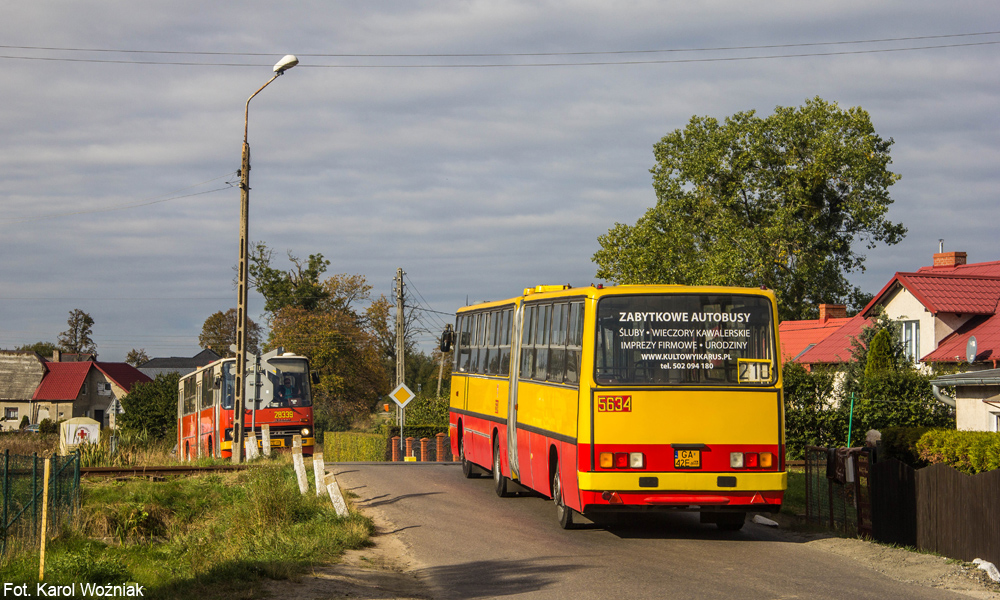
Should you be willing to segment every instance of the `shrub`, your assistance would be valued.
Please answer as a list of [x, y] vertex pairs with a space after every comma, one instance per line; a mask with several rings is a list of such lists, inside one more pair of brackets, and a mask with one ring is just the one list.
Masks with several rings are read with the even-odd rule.
[[887, 427], [880, 430], [881, 439], [878, 460], [893, 458], [915, 467], [926, 466], [927, 461], [920, 457], [920, 452], [917, 448], [917, 443], [922, 436], [931, 429], [927, 427]]
[[1000, 433], [994, 432], [961, 431], [949, 430], [931, 430], [924, 433], [917, 441], [915, 445], [921, 459], [931, 464], [947, 464], [964, 473], [971, 474], [1000, 469]]

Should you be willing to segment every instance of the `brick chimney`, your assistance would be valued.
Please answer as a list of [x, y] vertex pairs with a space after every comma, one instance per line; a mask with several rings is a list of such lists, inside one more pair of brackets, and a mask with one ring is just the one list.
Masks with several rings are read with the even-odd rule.
[[838, 304], [820, 304], [819, 307], [820, 320], [824, 322], [832, 318], [847, 318], [846, 309], [846, 305]]
[[940, 252], [933, 255], [933, 268], [953, 268], [967, 263], [967, 252]]

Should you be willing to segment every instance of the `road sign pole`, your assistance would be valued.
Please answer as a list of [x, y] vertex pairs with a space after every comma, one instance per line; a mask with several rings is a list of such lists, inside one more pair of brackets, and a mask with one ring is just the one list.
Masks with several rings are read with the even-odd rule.
[[413, 399], [415, 395], [404, 383], [400, 383], [389, 395], [397, 405], [398, 409], [398, 422], [400, 430], [400, 452], [405, 459], [404, 441], [403, 430], [405, 422], [405, 407], [407, 403]]

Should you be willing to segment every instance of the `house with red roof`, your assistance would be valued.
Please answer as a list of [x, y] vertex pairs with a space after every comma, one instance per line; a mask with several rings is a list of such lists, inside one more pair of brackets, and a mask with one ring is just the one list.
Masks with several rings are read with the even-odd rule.
[[[933, 264], [913, 272], [897, 272], [858, 315], [848, 319], [832, 332], [814, 332], [819, 340], [801, 349], [803, 342], [795, 337], [795, 332], [813, 321], [784, 322], [780, 326], [783, 354], [787, 356], [797, 351], [789, 360], [808, 366], [843, 364], [851, 360], [852, 341], [881, 307], [890, 319], [900, 322], [902, 341], [907, 357], [920, 367], [927, 368], [934, 363], [958, 366], [967, 371], [997, 370], [1000, 354], [1000, 261], [968, 264], [966, 252], [944, 252], [942, 248], [933, 258]], [[1000, 369], [992, 386], [979, 383], [980, 391], [957, 390], [960, 401], [957, 405], [959, 429], [1000, 430]], [[939, 388], [949, 385], [945, 377], [933, 382], [939, 399], [955, 406], [955, 401], [939, 393]], [[786, 347], [786, 330], [791, 334], [791, 343]]]
[[0, 354], [0, 419], [0, 428], [7, 430], [17, 429], [23, 417], [28, 416], [30, 421], [32, 403], [31, 399], [41, 381], [45, 371], [45, 358], [32, 351], [10, 351], [2, 350]]
[[90, 360], [78, 362], [44, 362], [44, 374], [31, 399], [33, 406], [32, 422], [39, 422], [47, 418], [57, 421], [74, 417], [89, 417], [101, 423], [102, 427], [114, 425], [114, 417], [120, 409], [120, 400], [136, 383], [149, 382], [150, 378], [126, 363], [111, 363]]
[[781, 343], [782, 357], [783, 362], [794, 362], [843, 326], [850, 319], [846, 314], [846, 305], [820, 304], [819, 309], [819, 318], [814, 320], [786, 321], [779, 324], [779, 331]]

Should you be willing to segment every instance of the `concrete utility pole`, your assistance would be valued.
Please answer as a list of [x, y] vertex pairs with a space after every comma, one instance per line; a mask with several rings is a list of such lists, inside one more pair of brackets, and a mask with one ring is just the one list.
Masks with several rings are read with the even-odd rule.
[[396, 285], [396, 376], [396, 384], [399, 385], [405, 383], [405, 362], [404, 359], [405, 351], [404, 302], [404, 286], [403, 277], [404, 273], [402, 268], [398, 268], [395, 281]]
[[[403, 272], [402, 268], [398, 268], [395, 280], [396, 290], [396, 386], [405, 385], [405, 359], [404, 296]], [[400, 405], [397, 409], [398, 423], [400, 434], [400, 455], [405, 456], [403, 448], [404, 443], [403, 432], [405, 409]]]
[[234, 408], [233, 418], [232, 463], [241, 463], [243, 456], [243, 449], [246, 376], [247, 346], [247, 322], [249, 249], [249, 193], [250, 151], [248, 141], [248, 117], [250, 101], [259, 93], [284, 72], [298, 64], [298, 59], [292, 55], [286, 55], [273, 68], [274, 75], [262, 86], [247, 99], [245, 107], [245, 122], [240, 175], [241, 205], [239, 261], [238, 266], [238, 293], [236, 351]]

